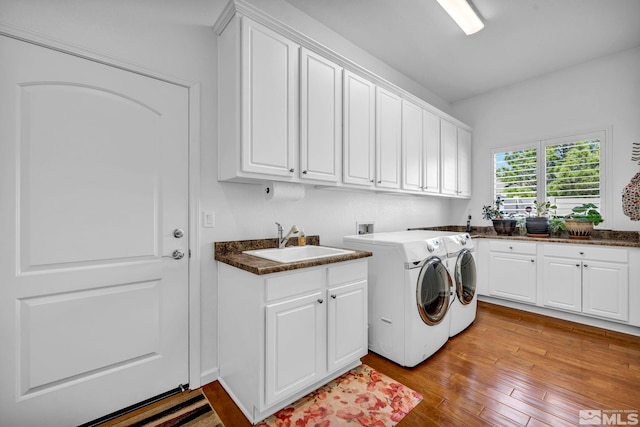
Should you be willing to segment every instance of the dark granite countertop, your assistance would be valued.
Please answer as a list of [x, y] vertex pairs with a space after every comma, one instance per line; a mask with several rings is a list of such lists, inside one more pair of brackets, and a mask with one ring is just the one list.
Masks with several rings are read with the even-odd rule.
[[[524, 235], [515, 235], [509, 236], [501, 235], [497, 235], [492, 226], [482, 227], [472, 226], [470, 234], [473, 238], [511, 240], [555, 243], [578, 244], [590, 245], [613, 246], [640, 248], [640, 232], [632, 231], [600, 230], [594, 230], [590, 239], [571, 239], [566, 237], [566, 235], [558, 237], [544, 237], [546, 238], [531, 237]], [[411, 228], [413, 229], [436, 230], [444, 231], [465, 232], [465, 226], [442, 226], [438, 227], [431, 227]]]
[[[277, 239], [267, 239], [218, 242], [214, 242], [214, 258], [218, 261], [241, 269], [257, 275], [261, 275], [293, 270], [370, 257], [373, 253], [366, 251], [355, 251], [353, 253], [320, 258], [304, 261], [289, 263], [282, 263], [268, 260], [254, 256], [241, 253], [244, 251], [260, 249], [277, 248]], [[320, 241], [319, 236], [306, 236], [307, 245], [320, 245]], [[287, 243], [287, 247], [292, 246], [297, 246], [297, 239], [293, 238]]]

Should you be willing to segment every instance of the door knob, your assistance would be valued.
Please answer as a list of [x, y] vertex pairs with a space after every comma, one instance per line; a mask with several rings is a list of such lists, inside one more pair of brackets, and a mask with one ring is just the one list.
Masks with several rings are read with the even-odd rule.
[[182, 238], [184, 235], [184, 231], [181, 229], [180, 228], [176, 228], [173, 232], [173, 236], [176, 238]]

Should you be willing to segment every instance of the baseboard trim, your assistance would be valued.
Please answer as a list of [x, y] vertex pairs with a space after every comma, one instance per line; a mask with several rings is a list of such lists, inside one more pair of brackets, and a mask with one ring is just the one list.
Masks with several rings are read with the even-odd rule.
[[205, 385], [214, 381], [218, 380], [219, 375], [219, 371], [217, 367], [202, 372], [201, 375], [201, 385]]
[[640, 327], [633, 326], [605, 320], [566, 312], [533, 305], [525, 304], [513, 301], [491, 297], [490, 296], [478, 295], [478, 301], [480, 301], [517, 309], [528, 312], [582, 324], [599, 328], [636, 336], [640, 336]]

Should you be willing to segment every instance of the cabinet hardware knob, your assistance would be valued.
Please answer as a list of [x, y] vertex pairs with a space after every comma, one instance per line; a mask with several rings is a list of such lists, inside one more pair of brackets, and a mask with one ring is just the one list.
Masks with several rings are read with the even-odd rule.
[[337, 295], [333, 294], [331, 296], [332, 299], [336, 299], [337, 297]]
[[576, 267], [580, 267], [580, 264], [575, 264]]
[[376, 182], [379, 184], [382, 183], [381, 179], [380, 181]]
[[531, 259], [531, 262], [533, 263], [536, 261], [533, 259]]
[[182, 238], [184, 235], [184, 231], [182, 229], [178, 228], [174, 230], [173, 235], [176, 238]]
[[374, 181], [375, 180], [371, 179], [370, 182], [373, 183]]
[[511, 246], [508, 247], [510, 248], [508, 249], [513, 250], [513, 247]]
[[586, 264], [584, 264], [584, 267], [586, 268], [589, 266]]
[[292, 168], [288, 170], [290, 171], [288, 172], [294, 173], [296, 170], [294, 168]]
[[323, 299], [318, 299], [317, 302], [321, 304], [323, 303]]
[[302, 173], [306, 175], [308, 172], [307, 170], [304, 170]]
[[584, 252], [579, 252], [580, 255], [584, 255]]

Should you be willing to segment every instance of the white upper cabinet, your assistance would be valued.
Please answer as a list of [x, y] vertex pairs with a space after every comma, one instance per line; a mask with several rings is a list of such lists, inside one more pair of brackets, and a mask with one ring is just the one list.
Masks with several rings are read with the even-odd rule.
[[382, 188], [387, 188], [396, 189], [400, 188], [401, 174], [401, 100], [399, 96], [377, 86], [376, 91], [376, 186]]
[[424, 145], [423, 156], [423, 191], [431, 193], [440, 193], [440, 156], [441, 152], [440, 131], [440, 117], [423, 110], [423, 141]]
[[318, 43], [296, 30], [286, 26], [244, 2], [231, 0], [214, 26], [218, 36], [218, 180], [253, 183], [280, 181], [417, 194], [436, 194], [451, 197], [470, 197], [471, 134], [465, 125], [400, 88]]
[[423, 155], [424, 151], [423, 136], [423, 109], [409, 101], [403, 100], [402, 105], [402, 188], [406, 190], [421, 191], [423, 186]]
[[301, 51], [300, 98], [300, 168], [301, 178], [322, 181], [338, 182], [340, 178], [341, 152], [342, 146], [342, 67], [304, 48]]
[[457, 154], [458, 163], [457, 170], [458, 174], [457, 179], [457, 186], [458, 196], [463, 197], [471, 197], [471, 133], [465, 129], [459, 128], [457, 130], [457, 143], [458, 141]]
[[375, 85], [361, 77], [345, 70], [344, 75], [344, 116], [343, 126], [344, 138], [343, 179], [344, 183], [368, 187], [372, 187], [374, 182], [375, 134]]
[[457, 127], [453, 124], [445, 120], [441, 120], [441, 159], [442, 193], [449, 195], [457, 195], [458, 188], [457, 184], [458, 178], [458, 165], [457, 158], [458, 154], [457, 133]]
[[403, 99], [402, 107], [402, 189], [434, 193], [439, 193], [440, 189], [440, 119], [417, 105]]
[[[278, 176], [289, 178], [294, 177], [298, 148], [298, 83], [299, 45], [245, 16], [230, 22], [220, 37], [220, 108], [221, 113], [219, 146], [220, 158], [219, 178], [223, 180], [244, 177]], [[235, 27], [240, 25], [240, 42], [237, 41], [238, 32]]]
[[471, 133], [468, 131], [445, 120], [441, 120], [440, 124], [441, 134], [441, 191], [443, 194], [461, 197], [470, 197], [471, 193], [471, 176], [470, 171], [471, 163], [470, 159], [471, 149]]

